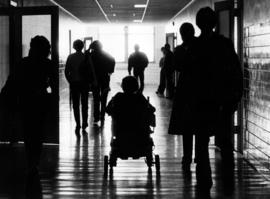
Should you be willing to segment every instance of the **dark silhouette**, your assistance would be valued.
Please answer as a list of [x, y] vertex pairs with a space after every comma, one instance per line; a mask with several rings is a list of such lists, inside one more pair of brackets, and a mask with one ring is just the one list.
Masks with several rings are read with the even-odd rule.
[[[222, 154], [224, 161], [230, 164], [229, 172], [232, 173], [233, 164], [231, 160], [233, 160], [232, 148], [228, 149], [227, 138], [230, 132], [226, 131], [224, 118], [230, 118], [236, 109], [237, 105], [241, 98], [242, 92], [242, 74], [238, 58], [235, 52], [232, 42], [226, 38], [213, 32], [214, 27], [216, 26], [217, 20], [216, 14], [211, 8], [207, 7], [199, 10], [196, 17], [196, 24], [201, 30], [201, 34], [191, 46], [187, 55], [179, 58], [183, 64], [188, 66], [186, 72], [186, 83], [188, 87], [183, 86], [182, 98], [186, 98], [187, 105], [182, 106], [182, 112], [180, 114], [181, 109], [178, 109], [178, 118], [177, 123], [173, 122], [174, 118], [171, 118], [171, 123], [169, 133], [174, 131], [183, 132], [187, 129], [189, 124], [193, 124], [190, 129], [195, 132], [196, 154], [196, 168], [197, 190], [202, 191], [209, 194], [209, 191], [212, 186], [212, 180], [208, 149], [209, 137], [215, 133], [220, 136], [222, 135], [224, 139], [222, 141], [223, 145]], [[224, 152], [229, 156], [224, 159]], [[179, 86], [181, 86], [179, 81]]]
[[[57, 82], [58, 69], [54, 63], [50, 60], [48, 58], [50, 51], [50, 42], [43, 36], [36, 36], [31, 39], [29, 55], [21, 60], [16, 66], [10, 76], [5, 86], [5, 93], [9, 93], [9, 106], [15, 106], [20, 113], [24, 132], [24, 140], [28, 166], [28, 186], [32, 186], [29, 182], [34, 182], [34, 177], [38, 176], [38, 170], [37, 168], [39, 163], [42, 150], [42, 144], [43, 140], [42, 131], [45, 118], [51, 96], [49, 95], [54, 95], [53, 99], [58, 100], [58, 96], [56, 96], [57, 88]], [[51, 94], [46, 90], [50, 87], [51, 89]]]
[[161, 95], [165, 94], [164, 93], [164, 91], [166, 87], [166, 77], [164, 65], [165, 54], [164, 50], [165, 52], [165, 47], [163, 47], [161, 48], [162, 56], [162, 57], [159, 62], [160, 72], [160, 80], [158, 88], [156, 92], [156, 94]]
[[97, 40], [91, 43], [89, 48], [93, 50], [89, 54], [93, 64], [95, 73], [96, 81], [96, 85], [93, 86], [94, 109], [94, 123], [101, 121], [101, 123], [103, 123], [105, 118], [105, 108], [106, 108], [108, 92], [110, 91], [110, 75], [114, 72], [115, 64], [115, 59], [110, 55], [102, 50], [102, 44]]
[[122, 88], [124, 92], [120, 92], [115, 95], [108, 104], [106, 111], [112, 118], [112, 132], [113, 138], [111, 144], [112, 149], [110, 155], [111, 167], [116, 165], [117, 156], [124, 159], [128, 157], [138, 158], [143, 156], [147, 158], [147, 164], [150, 168], [152, 165], [153, 158], [152, 151], [153, 141], [150, 135], [151, 131], [150, 126], [154, 126], [153, 120], [155, 109], [143, 95], [138, 90], [138, 83], [135, 77], [131, 76], [128, 76], [122, 79]]
[[[77, 51], [69, 55], [66, 62], [65, 73], [66, 78], [70, 85], [70, 90], [73, 107], [75, 122], [76, 120], [76, 125], [75, 134], [80, 137], [80, 129], [82, 126], [83, 133], [86, 133], [85, 129], [87, 128], [88, 124], [88, 97], [89, 87], [91, 76], [91, 67], [88, 63], [85, 56], [82, 52], [84, 45], [83, 41], [79, 40], [73, 41], [73, 48]], [[80, 110], [80, 105], [81, 103], [82, 121], [82, 125], [81, 127]]]
[[[193, 67], [193, 62], [191, 61], [192, 57], [190, 50], [196, 40], [194, 36], [195, 31], [193, 25], [189, 23], [184, 23], [180, 28], [180, 34], [182, 38], [182, 44], [176, 47], [174, 53], [175, 70], [180, 72], [179, 80], [177, 84], [176, 95], [173, 104], [172, 116], [171, 125], [173, 123], [177, 124], [179, 116], [180, 117], [185, 117], [186, 109], [189, 104], [189, 98], [192, 87], [191, 87], [193, 82], [190, 78], [190, 74]], [[182, 167], [184, 171], [190, 172], [190, 165], [192, 162], [192, 157], [193, 139], [194, 131], [192, 131], [192, 121], [188, 121], [191, 123], [187, 124], [185, 130], [178, 132], [176, 128], [176, 130], [170, 129], [170, 132], [174, 133], [176, 132], [182, 135], [183, 141], [183, 148]], [[188, 60], [184, 63], [183, 58]], [[169, 127], [172, 128], [172, 126]]]
[[133, 68], [133, 74], [136, 79], [139, 80], [140, 84], [139, 91], [142, 92], [143, 92], [144, 88], [144, 71], [146, 67], [147, 67], [149, 62], [147, 57], [145, 53], [139, 51], [139, 45], [136, 44], [134, 48], [135, 50], [135, 52], [130, 55], [128, 59], [128, 71], [129, 75], [131, 75], [131, 71]]
[[170, 50], [170, 46], [169, 44], [165, 44], [164, 49], [165, 49], [164, 51], [165, 55], [164, 60], [164, 65], [166, 84], [167, 95], [166, 96], [167, 98], [172, 99], [174, 95], [174, 85], [173, 81], [174, 75], [174, 59], [172, 51]]

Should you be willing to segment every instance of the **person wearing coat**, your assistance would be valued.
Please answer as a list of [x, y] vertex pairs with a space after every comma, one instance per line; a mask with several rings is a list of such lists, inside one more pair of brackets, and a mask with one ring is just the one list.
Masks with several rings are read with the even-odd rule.
[[[210, 136], [222, 134], [228, 134], [224, 136], [223, 145], [228, 146], [228, 139], [230, 132], [224, 132], [224, 129], [228, 124], [222, 126], [223, 119], [231, 117], [235, 111], [242, 96], [242, 73], [239, 60], [231, 40], [214, 32], [213, 30], [217, 23], [217, 17], [215, 12], [209, 6], [199, 10], [196, 16], [196, 25], [200, 28], [201, 33], [189, 50], [189, 55], [183, 57], [183, 63], [189, 63], [188, 71], [187, 75], [182, 75], [182, 87], [179, 82], [181, 96], [185, 98], [187, 103], [183, 103], [175, 107], [174, 115], [172, 115], [169, 133], [184, 132], [188, 126], [195, 133], [196, 153], [196, 169], [197, 191], [209, 195], [212, 184], [212, 179], [208, 147]], [[232, 154], [232, 148], [228, 149], [222, 146], [221, 150], [228, 154]], [[227, 158], [223, 161], [230, 161], [232, 164], [233, 157]], [[234, 170], [230, 169], [231, 176], [233, 171]], [[177, 119], [175, 116], [180, 115]]]
[[92, 61], [95, 75], [96, 83], [93, 87], [94, 112], [94, 124], [97, 124], [100, 120], [102, 124], [103, 123], [105, 118], [105, 111], [107, 103], [107, 97], [110, 90], [110, 75], [114, 72], [115, 64], [115, 59], [110, 55], [102, 49], [102, 45], [100, 41], [96, 40], [97, 41], [93, 41], [90, 45], [90, 49], [92, 50], [89, 55]]
[[[194, 35], [195, 31], [193, 25], [189, 23], [183, 23], [180, 28], [180, 34], [182, 38], [183, 43], [175, 48], [174, 54], [175, 70], [181, 73], [180, 74], [179, 81], [177, 85], [176, 94], [173, 104], [172, 116], [173, 120], [171, 120], [169, 132], [175, 133], [179, 131], [172, 129], [178, 122], [179, 117], [185, 118], [188, 111], [189, 102], [191, 93], [189, 93], [193, 83], [190, 79], [190, 74], [193, 67], [192, 64], [193, 64], [191, 56], [189, 51], [191, 47], [194, 43], [196, 39]], [[192, 125], [190, 120], [186, 125], [185, 130], [178, 132], [182, 135], [183, 143], [183, 148], [182, 167], [184, 171], [190, 172], [190, 166], [192, 162], [192, 158], [193, 138], [194, 132], [190, 129]], [[187, 61], [182, 60], [186, 59]]]

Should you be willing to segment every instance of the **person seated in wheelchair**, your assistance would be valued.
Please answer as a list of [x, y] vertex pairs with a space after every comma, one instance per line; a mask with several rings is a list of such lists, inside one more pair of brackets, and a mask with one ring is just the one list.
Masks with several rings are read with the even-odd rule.
[[139, 88], [138, 83], [135, 77], [131, 76], [128, 76], [122, 79], [122, 87], [123, 91], [116, 94], [110, 101], [106, 109], [107, 114], [112, 117], [112, 141], [111, 143], [112, 149], [115, 148], [124, 147], [128, 149], [134, 148], [143, 150], [147, 147], [152, 149], [153, 143], [150, 133], [152, 132], [150, 127], [155, 125], [153, 121], [155, 109], [143, 95], [139, 91], [138, 93]]

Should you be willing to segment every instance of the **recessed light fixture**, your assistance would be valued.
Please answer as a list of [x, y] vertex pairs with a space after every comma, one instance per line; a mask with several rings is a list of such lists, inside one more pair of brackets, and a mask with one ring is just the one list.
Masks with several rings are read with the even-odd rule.
[[133, 14], [134, 18], [136, 15], [134, 12]]
[[110, 4], [110, 7], [113, 8], [113, 6], [114, 5]]
[[114, 12], [113, 14], [114, 18], [116, 15]]
[[133, 20], [134, 23], [142, 23], [142, 20]]
[[135, 4], [134, 7], [137, 8], [144, 8], [148, 5], [144, 4]]
[[15, 1], [11, 0], [10, 3], [11, 6], [16, 7], [18, 6], [18, 3]]

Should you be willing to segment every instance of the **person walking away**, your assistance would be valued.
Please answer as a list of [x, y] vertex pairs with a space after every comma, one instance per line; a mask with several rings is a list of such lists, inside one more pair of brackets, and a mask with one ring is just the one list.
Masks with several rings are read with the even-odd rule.
[[128, 72], [130, 76], [131, 74], [132, 68], [133, 70], [133, 74], [136, 79], [140, 82], [139, 92], [141, 92], [142, 93], [144, 89], [144, 71], [146, 67], [147, 67], [149, 62], [147, 57], [146, 54], [140, 51], [140, 48], [138, 44], [137, 43], [134, 47], [135, 52], [130, 55], [128, 59]]
[[[174, 69], [180, 73], [179, 80], [177, 83], [176, 93], [174, 98], [171, 118], [169, 130], [169, 133], [178, 135], [182, 135], [183, 145], [183, 149], [182, 166], [183, 170], [186, 174], [190, 174], [190, 166], [192, 162], [192, 155], [193, 141], [194, 129], [192, 129], [192, 120], [187, 119], [192, 116], [187, 117], [190, 113], [188, 106], [192, 95], [191, 91], [193, 82], [191, 80], [192, 69], [194, 68], [191, 54], [190, 49], [194, 44], [196, 40], [194, 28], [191, 23], [183, 23], [179, 30], [182, 40], [182, 44], [176, 47], [174, 53]], [[179, 130], [178, 124], [182, 119], [186, 119], [183, 123], [185, 128], [180, 128]]]
[[164, 65], [165, 51], [164, 53], [165, 49], [163, 46], [162, 49], [161, 47], [162, 57], [159, 62], [160, 72], [160, 80], [158, 88], [156, 92], [156, 94], [161, 95], [165, 94], [164, 93], [164, 91], [166, 87], [166, 79]]
[[105, 111], [107, 103], [107, 97], [110, 90], [110, 75], [114, 72], [115, 64], [115, 59], [110, 55], [102, 49], [102, 45], [100, 41], [96, 40], [91, 43], [89, 48], [93, 51], [88, 55], [90, 56], [93, 63], [95, 74], [96, 80], [96, 84], [93, 88], [94, 113], [94, 124], [96, 125], [100, 120], [102, 125], [104, 123], [105, 115]]
[[[73, 47], [76, 52], [69, 55], [66, 62], [65, 75], [67, 80], [70, 85], [70, 89], [73, 108], [76, 125], [75, 132], [76, 136], [80, 137], [80, 128], [82, 127], [82, 132], [86, 134], [86, 129], [88, 126], [88, 96], [91, 72], [90, 67], [86, 61], [85, 56], [82, 52], [84, 45], [83, 41], [79, 40], [73, 41]], [[80, 114], [82, 117], [82, 126], [81, 124], [81, 119]], [[81, 105], [81, 115], [80, 113], [80, 104]]]
[[164, 61], [164, 68], [165, 72], [166, 86], [167, 93], [166, 97], [169, 99], [172, 99], [174, 95], [174, 81], [173, 83], [174, 75], [174, 67], [173, 54], [170, 48], [170, 46], [169, 44], [165, 44], [164, 49], [165, 54]]

